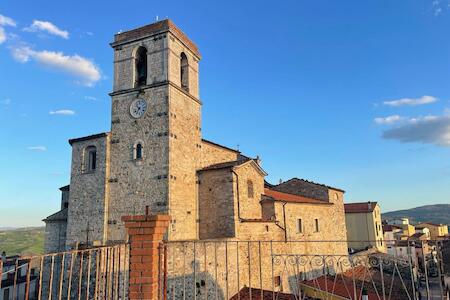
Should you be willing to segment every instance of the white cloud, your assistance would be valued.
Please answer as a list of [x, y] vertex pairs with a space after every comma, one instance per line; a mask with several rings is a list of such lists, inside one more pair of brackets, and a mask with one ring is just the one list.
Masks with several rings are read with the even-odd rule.
[[10, 26], [14, 27], [16, 26], [16, 22], [11, 18], [4, 16], [0, 14], [0, 44], [4, 43], [6, 41], [7, 37], [7, 35], [3, 27], [4, 26]]
[[11, 99], [7, 98], [6, 99], [0, 100], [0, 104], [5, 105], [9, 105], [11, 103]]
[[425, 144], [431, 144], [450, 147], [450, 116], [446, 115], [441, 116], [429, 116], [409, 119], [404, 123], [396, 127], [384, 131], [382, 135], [384, 139], [396, 140], [405, 143], [411, 143], [413, 142]]
[[374, 119], [375, 123], [379, 125], [388, 125], [401, 121], [403, 118], [401, 116], [397, 115], [390, 115], [392, 116], [383, 117], [379, 117]]
[[47, 148], [44, 146], [30, 146], [26, 148], [31, 151], [37, 151], [42, 152], [47, 151]]
[[81, 84], [88, 86], [93, 86], [97, 81], [101, 79], [100, 69], [95, 65], [93, 61], [78, 55], [66, 55], [62, 52], [46, 51], [48, 50], [36, 51], [28, 47], [19, 47], [12, 50], [13, 57], [18, 61], [24, 63], [32, 59], [43, 65], [75, 76], [81, 79]]
[[438, 101], [436, 97], [424, 95], [425, 96], [423, 96], [419, 98], [403, 98], [394, 100], [384, 101], [383, 104], [389, 106], [397, 107], [402, 106], [413, 106], [429, 104]]
[[74, 115], [75, 113], [75, 111], [67, 109], [63, 109], [59, 110], [51, 111], [48, 113], [51, 115]]
[[69, 38], [69, 32], [65, 30], [62, 30], [52, 23], [47, 21], [33, 20], [33, 23], [28, 27], [24, 28], [24, 31], [33, 32], [43, 31], [48, 33], [52, 35], [58, 36], [62, 38], [67, 39]]
[[1, 44], [6, 41], [6, 34], [3, 28], [1, 26], [0, 29], [0, 44]]
[[84, 98], [87, 100], [95, 101], [99, 100], [95, 97], [91, 96], [85, 96]]
[[4, 16], [0, 14], [0, 26], [10, 26], [15, 27], [16, 25], [16, 23], [12, 18]]

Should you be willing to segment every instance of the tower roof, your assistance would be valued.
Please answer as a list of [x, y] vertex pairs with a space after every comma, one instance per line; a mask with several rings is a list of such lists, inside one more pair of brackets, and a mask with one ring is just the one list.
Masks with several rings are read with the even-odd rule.
[[175, 36], [191, 51], [199, 58], [201, 58], [198, 48], [170, 19], [166, 19], [161, 21], [160, 21], [127, 31], [119, 33], [114, 36], [114, 42], [110, 44], [113, 47], [126, 43], [135, 41], [155, 35], [167, 32], [171, 32]]

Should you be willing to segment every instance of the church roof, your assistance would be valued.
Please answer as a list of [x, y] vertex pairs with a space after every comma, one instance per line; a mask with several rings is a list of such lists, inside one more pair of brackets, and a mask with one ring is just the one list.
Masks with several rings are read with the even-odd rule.
[[104, 133], [100, 133], [83, 137], [71, 139], [69, 139], [69, 144], [72, 145], [74, 143], [78, 142], [83, 141], [105, 137], [108, 135], [108, 132], [102, 132]]
[[237, 166], [244, 163], [242, 160], [234, 160], [236, 161], [231, 161], [215, 164], [207, 166], [197, 171], [201, 172], [200, 171], [216, 170], [230, 168]]
[[62, 191], [69, 191], [70, 189], [70, 185], [68, 185], [58, 188]]
[[235, 168], [240, 167], [246, 164], [253, 164], [256, 169], [264, 176], [268, 175], [254, 159], [247, 158], [243, 158], [238, 160], [225, 162], [211, 165], [205, 167], [197, 171], [199, 172], [213, 170], [225, 169], [230, 168]]
[[341, 189], [327, 185], [318, 183], [311, 181], [294, 177], [286, 181], [282, 182], [279, 184], [275, 184], [275, 185], [268, 183], [267, 184], [270, 188], [270, 186], [275, 187], [280, 187], [288, 183], [305, 183], [318, 186], [323, 187], [334, 190], [342, 192], [346, 193], [345, 192], [345, 191]]
[[200, 59], [201, 57], [199, 50], [195, 43], [190, 40], [170, 19], [166, 19], [161, 21], [160, 21], [127, 31], [121, 32], [115, 35], [114, 42], [110, 44], [113, 47], [126, 43], [135, 41], [155, 35], [160, 34], [166, 32], [171, 32], [175, 36]]
[[233, 149], [217, 143], [210, 141], [211, 140], [202, 139], [202, 142], [204, 142], [223, 149], [231, 151], [237, 153], [242, 153], [239, 150]]
[[264, 188], [264, 196], [268, 197], [276, 201], [289, 202], [294, 203], [315, 204], [322, 204], [333, 205], [333, 203], [306, 197], [287, 193], [276, 191], [268, 188]]
[[68, 209], [66, 208], [63, 209], [49, 216], [42, 221], [45, 222], [54, 222], [63, 221], [67, 221], [67, 219]]
[[362, 202], [358, 203], [348, 203], [344, 204], [345, 213], [366, 213], [373, 212], [377, 204], [377, 202]]

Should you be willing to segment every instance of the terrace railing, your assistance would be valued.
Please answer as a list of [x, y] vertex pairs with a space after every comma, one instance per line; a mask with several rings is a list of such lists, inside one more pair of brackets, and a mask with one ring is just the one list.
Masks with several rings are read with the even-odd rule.
[[[402, 241], [388, 249], [385, 244], [359, 251], [349, 251], [348, 246], [353, 242], [331, 241], [208, 241], [163, 242], [159, 299], [381, 299], [448, 299], [448, 287], [445, 280], [450, 273], [446, 265], [450, 259], [450, 251], [445, 251], [450, 247], [450, 243], [433, 241], [422, 242]], [[375, 241], [358, 242], [376, 245]]]
[[[246, 241], [220, 240], [152, 242], [143, 241], [120, 245], [72, 251], [29, 257], [23, 257], [8, 266], [0, 261], [0, 268], [3, 272], [0, 300], [4, 297], [7, 288], [9, 300], [24, 299], [137, 299], [135, 290], [130, 294], [130, 282], [137, 283], [139, 278], [146, 276], [153, 278], [149, 287], [156, 287], [156, 299], [355, 299], [448, 299], [450, 279], [450, 241], [405, 241], [385, 243], [374, 247], [357, 251], [347, 248], [355, 242], [341, 241]], [[140, 274], [129, 272], [132, 253], [144, 256], [139, 264]], [[146, 243], [153, 244], [147, 252]], [[133, 281], [129, 279], [132, 273]]]
[[99, 299], [127, 299], [128, 287], [128, 266], [129, 246], [125, 245], [120, 245], [47, 254], [38, 256], [21, 257], [12, 263], [0, 261], [0, 268], [3, 279], [0, 284], [0, 300], [6, 295], [10, 298], [3, 300], [44, 299], [76, 299], [80, 300]]

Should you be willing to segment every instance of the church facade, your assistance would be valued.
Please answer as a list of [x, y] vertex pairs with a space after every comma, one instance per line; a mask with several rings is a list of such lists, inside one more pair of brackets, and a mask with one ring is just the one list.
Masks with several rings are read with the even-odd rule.
[[[46, 252], [119, 243], [126, 239], [124, 226], [120, 218], [124, 215], [142, 214], [146, 211], [169, 214], [172, 219], [167, 236], [168, 240], [195, 240], [218, 239], [251, 240], [346, 240], [345, 218], [343, 200], [345, 192], [339, 189], [295, 178], [276, 185], [269, 184], [264, 179], [267, 174], [258, 159], [249, 157], [238, 151], [202, 138], [201, 110], [202, 104], [199, 95], [199, 63], [201, 56], [197, 46], [168, 19], [143, 27], [117, 34], [111, 44], [114, 52], [114, 79], [112, 92], [111, 131], [69, 140], [72, 150], [70, 185], [62, 188], [61, 210], [46, 218]], [[342, 245], [330, 251], [347, 252], [346, 245]]]

